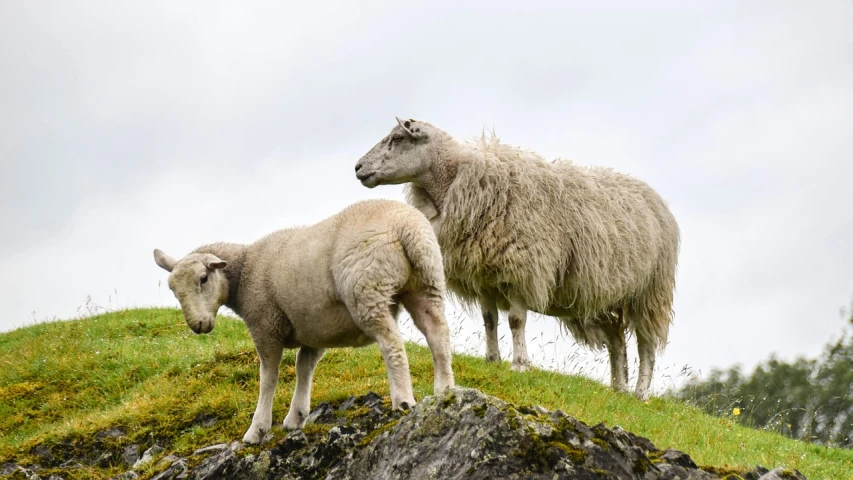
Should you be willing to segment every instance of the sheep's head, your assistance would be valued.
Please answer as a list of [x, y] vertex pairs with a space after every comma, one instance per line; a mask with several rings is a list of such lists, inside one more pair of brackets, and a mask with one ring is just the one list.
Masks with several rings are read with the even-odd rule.
[[421, 179], [428, 173], [434, 150], [432, 147], [442, 132], [428, 123], [414, 120], [405, 120], [395, 117], [398, 123], [391, 131], [358, 161], [355, 167], [356, 176], [363, 185], [369, 188], [384, 184], [398, 184], [411, 182], [419, 184]]
[[192, 253], [178, 260], [174, 259], [158, 249], [154, 249], [154, 256], [156, 264], [170, 273], [168, 280], [168, 286], [180, 303], [187, 324], [197, 334], [208, 333], [213, 329], [215, 317], [219, 307], [228, 299], [228, 282], [222, 271], [227, 263], [211, 253]]

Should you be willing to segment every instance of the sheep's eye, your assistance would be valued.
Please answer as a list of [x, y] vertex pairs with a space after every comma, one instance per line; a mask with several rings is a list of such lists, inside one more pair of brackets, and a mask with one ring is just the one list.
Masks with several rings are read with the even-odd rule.
[[208, 275], [204, 274], [200, 279], [200, 283], [202, 284], [205, 284], [208, 280]]

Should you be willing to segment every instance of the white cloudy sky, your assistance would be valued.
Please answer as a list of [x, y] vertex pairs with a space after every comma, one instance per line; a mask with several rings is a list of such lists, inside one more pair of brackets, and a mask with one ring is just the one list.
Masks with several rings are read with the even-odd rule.
[[[249, 241], [274, 229], [317, 221], [362, 198], [402, 198], [401, 187], [363, 188], [353, 175], [354, 162], [394, 125], [394, 115], [425, 119], [463, 139], [493, 126], [504, 141], [586, 164], [607, 165], [647, 180], [668, 200], [682, 227], [682, 249], [670, 346], [659, 362], [657, 388], [684, 366], [696, 371], [737, 363], [750, 367], [774, 351], [785, 358], [813, 354], [844, 325], [839, 312], [853, 297], [853, 5], [848, 1], [473, 2], [240, 2], [1, 2], [0, 13], [0, 331], [46, 319], [75, 317], [87, 299], [106, 308], [176, 304], [150, 254], [155, 246], [177, 256], [202, 243], [218, 240]], [[553, 318], [531, 317], [528, 336], [537, 362], [606, 378], [606, 366], [555, 335]], [[449, 309], [460, 343], [481, 332], [481, 321]]]

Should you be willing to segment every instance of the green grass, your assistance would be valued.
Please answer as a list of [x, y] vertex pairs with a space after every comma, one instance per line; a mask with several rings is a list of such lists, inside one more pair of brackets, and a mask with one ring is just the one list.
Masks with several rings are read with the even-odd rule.
[[[170, 444], [166, 451], [187, 456], [198, 447], [241, 439], [250, 422], [258, 394], [258, 358], [241, 320], [221, 316], [210, 335], [195, 335], [186, 327], [179, 309], [144, 309], [116, 312], [78, 320], [42, 323], [0, 335], [0, 461], [33, 461], [32, 448], [40, 443], [65, 444], [78, 440], [85, 443], [94, 433], [118, 425], [129, 433], [121, 444], [142, 443], [157, 439]], [[647, 404], [588, 379], [539, 370], [526, 373], [510, 372], [507, 363], [489, 364], [477, 357], [454, 355], [453, 367], [458, 385], [471, 387], [520, 405], [541, 405], [549, 409], [560, 409], [591, 425], [604, 421], [650, 439], [659, 449], [674, 448], [688, 453], [699, 465], [748, 469], [757, 464], [770, 468], [781, 466], [799, 469], [810, 479], [853, 478], [853, 451], [814, 446], [771, 433], [745, 428], [728, 419], [708, 416], [700, 409], [674, 400], [654, 398]], [[328, 350], [315, 375], [311, 405], [372, 391], [388, 396], [387, 375], [376, 345], [367, 348]], [[416, 398], [432, 394], [432, 362], [427, 348], [407, 343]], [[285, 352], [274, 410], [274, 423], [281, 425], [293, 388], [295, 351]], [[122, 472], [121, 468], [100, 470], [86, 469], [77, 472], [80, 478], [102, 478]], [[192, 423], [200, 413], [215, 415], [220, 421], [209, 428]]]

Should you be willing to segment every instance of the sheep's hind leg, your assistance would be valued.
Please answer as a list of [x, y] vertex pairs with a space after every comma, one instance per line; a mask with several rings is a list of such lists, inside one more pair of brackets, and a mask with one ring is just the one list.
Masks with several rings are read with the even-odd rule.
[[385, 364], [388, 377], [392, 408], [410, 409], [415, 403], [409, 365], [404, 343], [395, 316], [399, 313], [398, 301], [393, 298], [401, 292], [411, 272], [411, 265], [399, 249], [400, 244], [392, 242], [384, 253], [378, 249], [371, 250], [371, 256], [365, 258], [369, 266], [350, 279], [346, 277], [342, 281], [345, 287], [342, 298], [350, 313], [354, 322], [362, 332], [377, 342]]
[[397, 325], [389, 314], [385, 320], [387, 327], [376, 338], [386, 366], [393, 409], [399, 408], [406, 409], [413, 407], [416, 403], [414, 397], [409, 365], [404, 343]]
[[481, 297], [479, 301], [485, 329], [486, 351], [485, 358], [487, 362], [500, 362], [500, 355], [497, 332], [498, 312], [495, 298], [491, 297]]
[[243, 437], [243, 442], [251, 444], [258, 444], [262, 442], [265, 435], [269, 432], [272, 422], [272, 409], [274, 396], [278, 378], [278, 372], [282, 354], [283, 346], [275, 343], [265, 343], [260, 345], [256, 343], [256, 347], [260, 360], [260, 380], [259, 397], [255, 412], [253, 416], [251, 425]]
[[283, 422], [283, 428], [290, 430], [300, 429], [304, 427], [310, 410], [310, 404], [311, 390], [314, 372], [319, 361], [325, 353], [325, 349], [317, 349], [303, 346], [298, 350], [296, 361], [296, 383], [289, 411]]
[[388, 308], [376, 307], [369, 309], [365, 306], [370, 302], [363, 302], [365, 307], [357, 316], [356, 322], [363, 331], [377, 342], [385, 364], [388, 377], [392, 405], [394, 409], [400, 408], [407, 409], [413, 407], [415, 404], [408, 360], [403, 340], [396, 322]]
[[635, 392], [635, 396], [644, 401], [649, 399], [650, 393], [650, 388], [655, 362], [655, 345], [653, 341], [638, 331], [637, 338], [638, 352], [640, 364], [639, 365], [639, 370]]
[[606, 337], [606, 343], [610, 359], [611, 387], [615, 390], [621, 392], [628, 392], [628, 376], [627, 349], [624, 323], [621, 316], [615, 318], [606, 313], [599, 318], [600, 326]]
[[443, 311], [443, 302], [442, 298], [429, 297], [425, 295], [413, 295], [408, 295], [402, 299], [403, 304], [412, 317], [415, 325], [424, 335], [431, 351], [434, 365], [434, 394], [439, 394], [449, 387], [453, 387], [455, 383], [452, 368], [452, 358], [450, 346], [450, 334]]
[[513, 345], [513, 362], [511, 366], [511, 370], [521, 372], [530, 370], [530, 361], [528, 357], [525, 333], [527, 314], [527, 308], [522, 302], [516, 301], [512, 301], [509, 312], [509, 322], [512, 335]]

